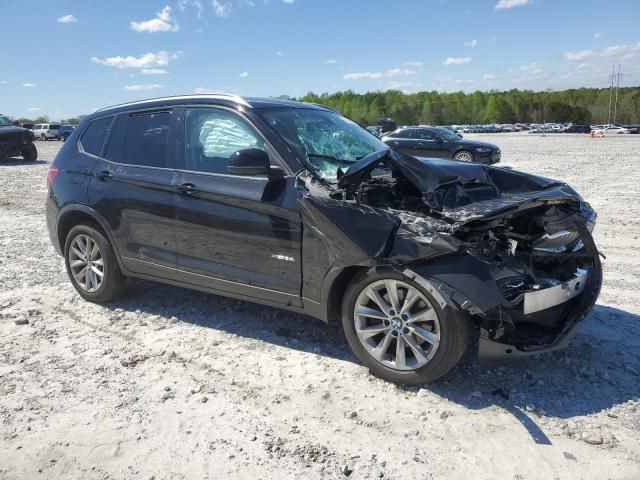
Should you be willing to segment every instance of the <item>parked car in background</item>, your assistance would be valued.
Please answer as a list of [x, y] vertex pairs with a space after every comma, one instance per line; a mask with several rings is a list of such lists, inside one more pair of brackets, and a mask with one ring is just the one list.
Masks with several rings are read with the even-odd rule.
[[474, 331], [481, 355], [515, 357], [555, 350], [566, 345], [597, 299], [603, 277], [598, 251], [591, 235], [596, 213], [572, 188], [561, 182], [507, 169], [443, 159], [421, 160], [393, 150], [361, 127], [332, 110], [320, 106], [282, 100], [215, 95], [189, 95], [136, 102], [99, 110], [83, 120], [52, 163], [47, 177], [46, 220], [51, 241], [64, 260], [70, 282], [83, 299], [105, 303], [125, 288], [125, 277], [138, 277], [308, 314], [325, 321], [341, 323], [353, 352], [374, 374], [392, 382], [423, 385], [447, 373], [462, 359]]
[[466, 162], [474, 162], [488, 164], [499, 163], [501, 156], [501, 152], [498, 146], [490, 143], [465, 139], [445, 128], [433, 127], [402, 127], [383, 136], [381, 140], [395, 150], [415, 157], [446, 158]]
[[639, 134], [640, 132], [640, 125], [623, 125], [623, 128], [629, 130], [629, 134]]
[[610, 125], [603, 128], [596, 130], [596, 132], [601, 133], [602, 133], [607, 136], [613, 135], [624, 134], [628, 134], [630, 133], [629, 129], [620, 126]]
[[59, 130], [58, 132], [58, 136], [63, 142], [66, 141], [76, 127], [75, 125], [62, 125]]
[[32, 130], [34, 126], [34, 124], [26, 123], [22, 123], [24, 124], [19, 125], [23, 128], [27, 129]]
[[570, 125], [561, 130], [561, 133], [586, 133], [586, 134], [590, 133], [591, 129], [592, 128], [588, 125]]
[[33, 142], [34, 138], [31, 131], [22, 127], [14, 126], [10, 119], [0, 114], [0, 159], [15, 156], [22, 156], [24, 160], [33, 161], [37, 159], [38, 152]]
[[46, 123], [42, 124], [37, 124], [32, 128], [35, 138], [44, 141], [54, 139], [60, 139], [58, 132], [60, 128], [60, 124], [53, 124]]

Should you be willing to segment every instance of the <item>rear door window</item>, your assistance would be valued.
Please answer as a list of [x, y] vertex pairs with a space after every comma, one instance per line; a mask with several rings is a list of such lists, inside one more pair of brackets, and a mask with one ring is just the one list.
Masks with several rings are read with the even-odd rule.
[[113, 119], [113, 115], [95, 120], [89, 125], [82, 135], [80, 142], [84, 151], [93, 155], [97, 156], [101, 155], [105, 140]]
[[105, 159], [115, 162], [132, 165], [161, 168], [167, 168], [167, 156], [171, 116], [171, 111], [155, 111], [120, 115], [116, 122], [105, 153]]

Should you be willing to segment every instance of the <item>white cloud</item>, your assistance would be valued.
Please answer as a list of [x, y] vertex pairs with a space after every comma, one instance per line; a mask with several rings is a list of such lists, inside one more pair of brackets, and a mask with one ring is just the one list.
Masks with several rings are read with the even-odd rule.
[[509, 9], [511, 8], [524, 6], [528, 4], [530, 0], [499, 0], [499, 1], [494, 7], [495, 10], [505, 9]]
[[593, 54], [592, 50], [582, 50], [584, 51], [574, 52], [566, 52], [564, 55], [565, 60], [572, 61], [576, 61], [583, 60], [583, 59], [591, 57]]
[[343, 77], [344, 80], [356, 80], [366, 78], [374, 79], [398, 77], [399, 76], [412, 75], [417, 72], [413, 70], [407, 69], [394, 68], [383, 72], [382, 71], [372, 72], [357, 72], [345, 74]]
[[40, 107], [30, 107], [26, 109], [28, 110], [26, 111], [31, 112], [35, 112], [40, 111], [43, 109]]
[[204, 87], [198, 87], [194, 89], [194, 93], [199, 94], [214, 93], [215, 91], [211, 89]]
[[171, 12], [171, 7], [167, 5], [161, 11], [156, 13], [156, 18], [140, 22], [130, 21], [130, 28], [137, 32], [145, 32], [149, 33], [162, 32], [175, 32], [179, 30], [179, 26], [172, 17]]
[[[144, 68], [146, 69], [142, 69], [140, 73], [146, 75], [161, 75], [166, 74], [169, 72], [165, 69], [159, 68]], [[131, 76], [135, 76], [135, 74], [131, 74]]]
[[295, 0], [283, 0], [283, 3], [288, 4], [293, 4]]
[[244, 78], [245, 78], [250, 74], [246, 71], [244, 71], [239, 74], [239, 77]]
[[478, 43], [476, 39], [474, 39], [472, 40], [464, 43], [464, 45], [465, 47], [474, 48], [476, 47]]
[[283, 52], [281, 51], [276, 51], [276, 55], [279, 56], [283, 56]]
[[5, 85], [9, 83], [8, 81], [4, 80], [0, 80], [0, 84]]
[[91, 61], [97, 64], [121, 69], [126, 68], [151, 68], [164, 67], [168, 66], [171, 61], [177, 59], [180, 55], [180, 53], [171, 53], [164, 51], [159, 51], [155, 53], [147, 53], [138, 57], [132, 56], [122, 56], [110, 57], [102, 59], [96, 57], [92, 57]]
[[587, 63], [580, 63], [577, 68], [580, 70], [582, 70], [589, 69], [591, 66], [591, 64]]
[[599, 51], [586, 50], [577, 52], [566, 52], [564, 55], [565, 60], [570, 61], [577, 61], [599, 57], [617, 57], [623, 60], [627, 60], [636, 56], [636, 54], [640, 52], [640, 41], [639, 43], [630, 45], [626, 44], [609, 46]]
[[65, 15], [57, 19], [57, 22], [62, 23], [75, 23], [77, 22], [77, 18], [74, 15], [70, 14], [69, 15]]
[[231, 12], [231, 8], [229, 4], [225, 3], [222, 1], [216, 0], [212, 0], [211, 4], [214, 10], [215, 15], [219, 17], [225, 17], [229, 16]]
[[395, 90], [400, 90], [402, 93], [407, 94], [414, 93], [420, 89], [421, 85], [413, 82], [406, 82], [388, 81], [386, 86], [390, 89]]
[[424, 62], [420, 61], [407, 61], [402, 65], [409, 67], [417, 68], [421, 68], [424, 66]]
[[448, 57], [444, 62], [443, 60], [443, 65], [456, 65], [465, 64], [471, 62], [471, 58], [467, 57]]
[[136, 84], [134, 85], [127, 85], [123, 88], [127, 91], [143, 91], [155, 89], [164, 88], [164, 85], [156, 84]]
[[334, 59], [328, 59], [323, 63], [328, 64], [335, 64], [336, 62], [336, 60]]
[[598, 39], [602, 37], [603, 35], [602, 33], [596, 32], [593, 36], [594, 39]]
[[178, 9], [182, 12], [184, 12], [188, 6], [192, 6], [195, 8], [198, 18], [202, 17], [204, 9], [203, 4], [201, 0], [178, 0]]
[[543, 65], [540, 64], [536, 62], [532, 62], [531, 64], [519, 66], [519, 71], [524, 72], [529, 75], [537, 75], [543, 72]]
[[21, 84], [22, 87], [30, 88], [37, 87], [37, 84], [28, 82], [26, 82]]
[[491, 80], [495, 80], [497, 78], [496, 75], [492, 74], [484, 74], [482, 78], [483, 80], [487, 81]]

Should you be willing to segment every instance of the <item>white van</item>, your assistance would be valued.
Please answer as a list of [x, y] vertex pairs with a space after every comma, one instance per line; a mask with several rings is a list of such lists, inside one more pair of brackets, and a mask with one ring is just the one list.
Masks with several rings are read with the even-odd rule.
[[32, 130], [36, 139], [44, 140], [55, 139], [60, 139], [59, 134], [60, 124], [35, 124]]

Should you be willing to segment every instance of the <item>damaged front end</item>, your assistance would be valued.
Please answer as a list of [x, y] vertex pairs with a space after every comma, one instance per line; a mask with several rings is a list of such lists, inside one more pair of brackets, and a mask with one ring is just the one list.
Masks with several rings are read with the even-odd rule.
[[506, 169], [441, 160], [421, 160], [390, 151], [380, 151], [362, 159], [340, 175], [337, 188], [317, 189], [311, 176], [304, 181], [307, 193], [301, 197], [304, 222], [328, 247], [327, 258], [320, 259], [317, 248], [312, 255], [317, 274], [326, 264], [325, 277], [347, 266], [397, 269], [436, 292], [450, 307], [467, 313], [480, 329], [479, 349], [482, 356], [527, 355], [560, 348], [567, 343], [579, 322], [584, 319], [596, 301], [602, 281], [602, 270], [598, 251], [591, 235], [596, 215], [574, 190], [563, 183]]

